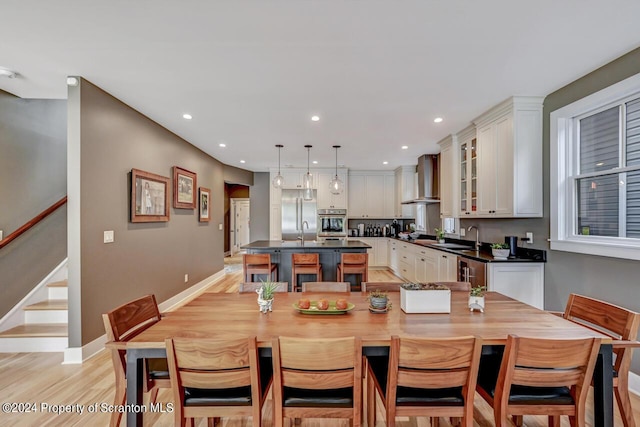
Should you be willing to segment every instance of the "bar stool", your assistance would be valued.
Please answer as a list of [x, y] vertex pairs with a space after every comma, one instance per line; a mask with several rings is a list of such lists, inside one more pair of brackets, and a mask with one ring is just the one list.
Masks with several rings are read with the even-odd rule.
[[[361, 282], [368, 282], [368, 253], [343, 253], [341, 256], [341, 262], [337, 266], [338, 281], [345, 281], [343, 277], [347, 274], [361, 274], [362, 276]], [[356, 282], [356, 287], [359, 288], [359, 286]]]
[[322, 267], [319, 261], [319, 253], [294, 253], [292, 256], [292, 292], [298, 292], [297, 281], [297, 274], [315, 274], [317, 278], [317, 281], [322, 281]]
[[259, 275], [263, 274], [268, 276], [268, 280], [277, 282], [278, 278], [277, 264], [272, 264], [270, 254], [243, 254], [243, 262], [244, 282], [253, 282], [252, 277], [254, 275]]

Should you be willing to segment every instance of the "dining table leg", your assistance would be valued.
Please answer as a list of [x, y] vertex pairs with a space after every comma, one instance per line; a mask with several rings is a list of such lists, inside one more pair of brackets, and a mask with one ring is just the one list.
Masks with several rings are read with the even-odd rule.
[[127, 349], [126, 376], [126, 402], [128, 410], [126, 414], [127, 427], [142, 426], [143, 424], [142, 416], [143, 412], [132, 410], [143, 404], [143, 359], [138, 349]]
[[600, 349], [593, 376], [594, 392], [594, 425], [597, 427], [614, 427], [613, 417], [613, 377], [612, 344], [602, 344]]

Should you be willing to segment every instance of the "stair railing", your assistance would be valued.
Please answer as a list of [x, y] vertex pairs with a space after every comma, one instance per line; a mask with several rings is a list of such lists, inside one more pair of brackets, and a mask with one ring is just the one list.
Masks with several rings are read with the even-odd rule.
[[65, 196], [48, 208], [43, 211], [32, 219], [0, 241], [0, 250], [21, 235], [37, 224], [67, 202], [67, 196]]

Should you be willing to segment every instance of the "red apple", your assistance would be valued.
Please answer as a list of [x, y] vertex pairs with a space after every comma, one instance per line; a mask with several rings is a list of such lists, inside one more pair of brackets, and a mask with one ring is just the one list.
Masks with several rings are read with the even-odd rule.
[[324, 299], [321, 299], [317, 301], [317, 308], [320, 310], [327, 310], [329, 306], [328, 301]]
[[298, 307], [301, 309], [309, 309], [310, 307], [310, 300], [308, 299], [300, 299], [298, 302]]
[[347, 309], [348, 305], [348, 303], [346, 299], [338, 299], [336, 302], [336, 309], [340, 310], [344, 310]]

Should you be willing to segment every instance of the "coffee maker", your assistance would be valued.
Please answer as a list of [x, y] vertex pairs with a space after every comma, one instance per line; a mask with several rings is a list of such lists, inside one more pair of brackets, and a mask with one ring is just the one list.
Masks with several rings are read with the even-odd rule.
[[395, 218], [392, 222], [391, 227], [391, 237], [398, 237], [400, 232], [401, 232], [401, 227], [397, 220]]

